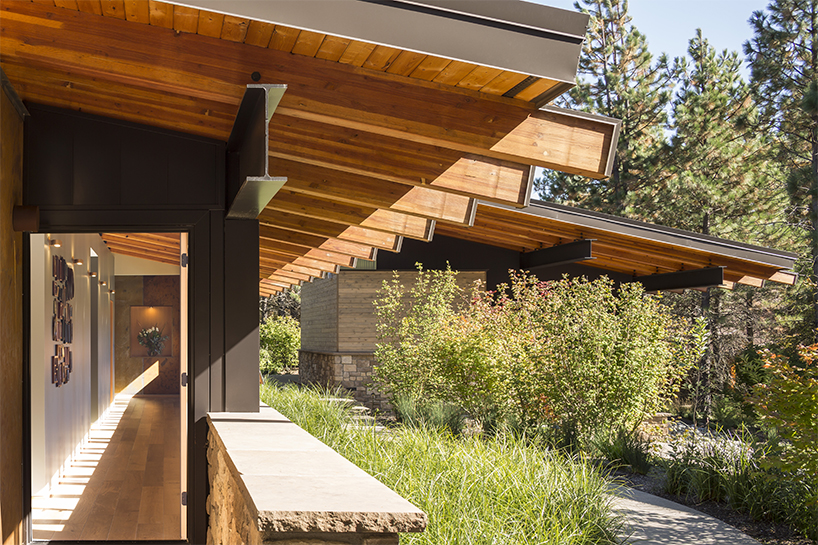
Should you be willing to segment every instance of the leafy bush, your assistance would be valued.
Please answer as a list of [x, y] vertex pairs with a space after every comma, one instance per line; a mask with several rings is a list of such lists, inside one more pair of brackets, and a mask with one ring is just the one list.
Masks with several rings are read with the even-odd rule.
[[300, 347], [300, 325], [296, 320], [288, 316], [273, 316], [265, 321], [260, 327], [260, 369], [263, 374], [281, 373], [287, 368], [298, 367], [298, 351]]
[[736, 401], [730, 396], [719, 394], [713, 394], [712, 418], [722, 427], [732, 429], [737, 428], [742, 425], [747, 425], [753, 423], [754, 419], [746, 414], [741, 403]]
[[762, 461], [771, 472], [780, 472], [784, 478], [778, 480], [777, 486], [790, 485], [782, 492], [793, 499], [788, 506], [790, 516], [797, 516], [796, 525], [810, 537], [818, 540], [818, 343], [810, 346], [801, 346], [793, 356], [787, 357], [764, 350], [764, 367], [771, 373], [767, 383], [757, 385], [750, 400], [766, 426], [770, 426], [782, 440], [777, 446], [764, 454]]
[[608, 461], [608, 466], [618, 468], [627, 467], [636, 473], [644, 475], [648, 473], [651, 467], [650, 458], [650, 442], [638, 432], [619, 429], [616, 433], [604, 432], [598, 435], [593, 441], [593, 445]]
[[[764, 367], [770, 371], [770, 377], [767, 383], [758, 385], [751, 400], [763, 421], [776, 429], [780, 437], [786, 440], [781, 450], [772, 454], [768, 459], [771, 464], [788, 471], [803, 471], [818, 481], [818, 421], [818, 344], [810, 346], [802, 346], [798, 351], [800, 358], [787, 358], [768, 351], [764, 352]], [[818, 495], [814, 500], [818, 503]]]
[[[703, 343], [686, 340], [680, 327], [654, 298], [646, 295], [638, 283], [622, 285], [615, 294], [611, 280], [564, 279], [556, 282], [541, 282], [535, 277], [512, 272], [510, 286], [501, 286], [496, 294], [475, 290], [469, 300], [456, 283], [456, 271], [420, 271], [416, 284], [407, 290], [396, 275], [391, 282], [385, 282], [374, 305], [379, 316], [376, 379], [389, 394], [455, 403], [485, 425], [509, 419], [526, 424], [530, 429], [553, 432], [556, 442], [575, 448], [600, 430], [634, 428], [645, 417], [664, 407], [687, 368], [698, 359]], [[698, 324], [699, 339], [704, 325]]]
[[375, 354], [378, 364], [375, 368], [375, 379], [384, 391], [394, 397], [408, 399], [422, 399], [428, 403], [437, 401], [455, 404], [482, 422], [488, 419], [500, 404], [502, 391], [496, 357], [491, 351], [498, 346], [480, 323], [469, 319], [468, 310], [470, 303], [466, 293], [457, 283], [457, 272], [450, 269], [425, 271], [419, 266], [419, 274], [414, 285], [407, 289], [401, 282], [397, 272], [390, 282], [386, 282], [374, 302], [379, 319], [377, 324], [379, 340]]
[[459, 438], [427, 427], [401, 427], [386, 433], [374, 433], [371, 427], [364, 429], [351, 427], [349, 409], [323, 400], [328, 394], [319, 390], [262, 386], [261, 397], [268, 404], [427, 513], [429, 520], [425, 533], [400, 535], [400, 543], [410, 545], [490, 545], [500, 543], [536, 543], [542, 545], [562, 545], [568, 543], [617, 544], [623, 521], [612, 509], [608, 485], [599, 472], [580, 460], [565, 458], [552, 451], [542, 450], [511, 436]]

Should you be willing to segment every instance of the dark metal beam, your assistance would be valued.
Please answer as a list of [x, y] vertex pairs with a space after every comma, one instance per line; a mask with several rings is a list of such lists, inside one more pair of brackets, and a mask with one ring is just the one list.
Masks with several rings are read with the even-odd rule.
[[502, 0], [314, 0], [307, 2], [283, 0], [181, 0], [176, 4], [352, 39], [545, 78], [574, 85], [579, 57], [589, 18], [586, 14], [525, 2]]
[[228, 159], [228, 219], [255, 219], [287, 180], [285, 177], [270, 177], [268, 171], [269, 122], [287, 86], [285, 85], [259, 84], [248, 85], [238, 111], [227, 145]]
[[641, 282], [647, 292], [716, 287], [724, 283], [724, 267], [713, 267], [700, 269], [634, 277], [634, 281]]
[[593, 258], [592, 253], [592, 239], [586, 239], [520, 254], [520, 269], [532, 269], [540, 267], [548, 267], [583, 261]]

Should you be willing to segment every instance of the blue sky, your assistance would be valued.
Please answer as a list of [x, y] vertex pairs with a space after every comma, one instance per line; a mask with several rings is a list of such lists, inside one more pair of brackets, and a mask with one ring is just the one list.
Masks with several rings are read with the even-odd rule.
[[[752, 30], [747, 22], [753, 11], [760, 10], [769, 5], [769, 0], [630, 0], [629, 7], [634, 26], [646, 35], [652, 53], [656, 56], [663, 52], [672, 57], [685, 55], [689, 39], [694, 35], [696, 28], [701, 28], [704, 36], [719, 51], [726, 49], [738, 51], [741, 58], [744, 58], [742, 44], [752, 37]], [[534, 0], [539, 3], [561, 8], [573, 10], [573, 0]], [[745, 68], [745, 77], [749, 76]]]

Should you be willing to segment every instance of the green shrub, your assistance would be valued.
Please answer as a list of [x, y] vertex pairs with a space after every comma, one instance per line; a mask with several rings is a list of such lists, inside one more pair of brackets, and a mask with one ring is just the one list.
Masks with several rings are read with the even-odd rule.
[[261, 372], [265, 374], [281, 373], [287, 368], [298, 367], [298, 351], [300, 347], [300, 325], [296, 320], [288, 316], [274, 316], [266, 320], [260, 327], [260, 352], [259, 356]]
[[[764, 352], [765, 368], [769, 370], [771, 376], [766, 384], [759, 384], [754, 390], [754, 394], [750, 400], [766, 424], [775, 428], [782, 439], [786, 440], [780, 452], [775, 452], [767, 459], [770, 464], [788, 471], [803, 471], [818, 481], [818, 417], [818, 344], [810, 346], [802, 346], [799, 350], [799, 358], [787, 358], [768, 351]], [[818, 503], [818, 495], [814, 499]]]
[[319, 390], [262, 386], [262, 400], [424, 511], [430, 517], [424, 533], [400, 535], [402, 545], [486, 545], [526, 543], [545, 545], [618, 543], [623, 521], [612, 509], [608, 485], [600, 473], [581, 460], [566, 458], [553, 451], [539, 449], [522, 440], [509, 436], [458, 438], [448, 433], [426, 427], [399, 427], [387, 433], [375, 433], [371, 427], [363, 429], [348, 426], [350, 416], [347, 408], [321, 400], [328, 395]]
[[388, 394], [454, 403], [483, 424], [484, 430], [504, 421], [520, 422], [532, 430], [553, 434], [553, 442], [576, 449], [602, 429], [633, 429], [643, 418], [664, 407], [688, 367], [698, 359], [703, 345], [703, 324], [698, 324], [694, 343], [655, 298], [644, 294], [640, 283], [625, 284], [614, 291], [613, 282], [605, 278], [591, 282], [581, 278], [541, 283], [536, 277], [512, 272], [510, 286], [500, 286], [495, 294], [476, 290], [468, 297], [456, 284], [456, 271], [421, 271], [415, 284], [407, 290], [396, 274], [391, 282], [385, 282], [374, 304], [379, 318], [375, 379]]
[[712, 416], [720, 427], [732, 429], [737, 428], [742, 425], [747, 425], [752, 423], [755, 419], [746, 414], [741, 403], [726, 395], [720, 394], [714, 394], [712, 408], [713, 413]]

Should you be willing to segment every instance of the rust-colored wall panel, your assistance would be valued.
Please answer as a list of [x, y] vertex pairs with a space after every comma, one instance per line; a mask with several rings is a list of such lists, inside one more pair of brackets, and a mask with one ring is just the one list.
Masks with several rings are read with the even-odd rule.
[[12, 223], [13, 205], [22, 204], [23, 123], [5, 93], [0, 91], [0, 371], [0, 473], [2, 480], [0, 487], [0, 541], [5, 545], [15, 545], [21, 542], [22, 506], [22, 376], [23, 354], [22, 291], [22, 234], [13, 232]]
[[[143, 394], [178, 394], [180, 386], [179, 378], [180, 368], [180, 278], [176, 276], [144, 276], [143, 281], [143, 305], [152, 306], [172, 306], [173, 312], [172, 332], [171, 336], [172, 346], [172, 356], [159, 358], [160, 365], [158, 378], [143, 389]], [[154, 359], [146, 358], [145, 362], [153, 363]]]
[[[115, 371], [116, 391], [119, 392], [159, 360], [159, 376], [143, 388], [139, 393], [144, 394], [179, 394], [180, 351], [180, 281], [178, 276], [116, 276], [116, 346]], [[171, 336], [172, 349], [171, 356], [160, 356], [152, 358], [130, 357], [131, 334], [131, 306], [170, 306], [173, 310], [173, 318]]]

